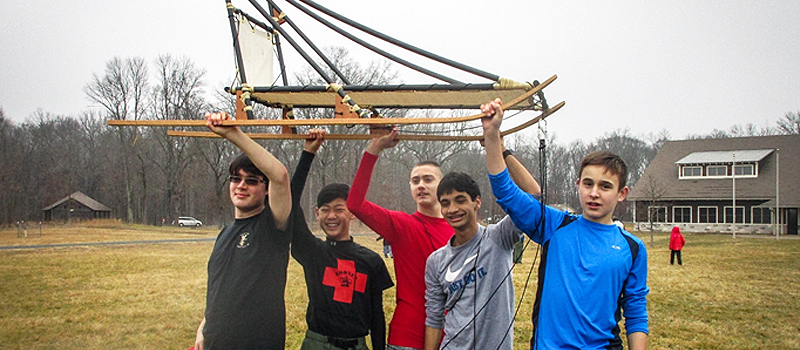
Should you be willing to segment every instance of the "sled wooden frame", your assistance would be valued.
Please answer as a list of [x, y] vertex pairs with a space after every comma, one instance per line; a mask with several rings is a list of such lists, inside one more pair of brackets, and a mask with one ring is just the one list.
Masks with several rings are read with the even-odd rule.
[[[236, 119], [224, 121], [222, 126], [314, 126], [337, 125], [397, 125], [420, 124], [451, 123], [466, 122], [480, 119], [485, 114], [481, 113], [475, 115], [455, 117], [409, 118], [350, 118], [346, 117], [338, 118], [296, 119], [273, 119], [269, 120], [249, 119]], [[114, 126], [205, 126], [206, 120], [109, 120], [107, 125]], [[539, 93], [546, 86], [556, 79], [555, 75], [514, 99], [503, 104], [504, 110], [509, 109]]]
[[[480, 135], [461, 136], [455, 135], [435, 135], [413, 134], [401, 134], [396, 137], [400, 140], [415, 141], [480, 141], [484, 137]], [[534, 118], [510, 129], [501, 132], [501, 137], [515, 133], [533, 125], [543, 120], [554, 113], [566, 104], [562, 101]], [[245, 133], [253, 139], [282, 140], [304, 140], [309, 138], [308, 134], [263, 133], [262, 133]], [[177, 137], [221, 138], [220, 136], [212, 132], [186, 131], [169, 130], [166, 135]], [[326, 134], [324, 139], [333, 140], [368, 140], [376, 136], [372, 134]]]

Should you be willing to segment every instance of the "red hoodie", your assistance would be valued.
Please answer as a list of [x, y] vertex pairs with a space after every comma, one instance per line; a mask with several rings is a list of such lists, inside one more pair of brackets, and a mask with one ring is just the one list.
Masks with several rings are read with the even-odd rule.
[[671, 250], [678, 251], [682, 249], [682, 248], [685, 244], [685, 239], [676, 225], [674, 228], [673, 226], [672, 232], [670, 238], [669, 249]]

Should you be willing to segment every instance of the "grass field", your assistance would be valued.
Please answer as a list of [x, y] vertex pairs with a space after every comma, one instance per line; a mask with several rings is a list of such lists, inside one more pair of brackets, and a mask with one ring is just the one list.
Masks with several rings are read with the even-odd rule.
[[[214, 242], [193, 242], [0, 250], [0, 349], [103, 349], [114, 348], [137, 349], [186, 349], [193, 345], [195, 331], [203, 315], [207, 260]], [[656, 234], [653, 247], [648, 233], [641, 236], [648, 245], [649, 281], [650, 349], [800, 349], [800, 240], [791, 238], [757, 238], [686, 234], [687, 245], [684, 249], [684, 267], [669, 265], [668, 234]], [[0, 230], [0, 246], [200, 238], [215, 238], [216, 228], [182, 229], [171, 227], [128, 226], [112, 222], [98, 222], [71, 226], [43, 227], [40, 237], [38, 227], [28, 227], [28, 238], [17, 238], [17, 230]], [[301, 267], [291, 260], [287, 288], [287, 349], [298, 349], [305, 327], [304, 319], [306, 296]], [[536, 274], [534, 270], [516, 322], [515, 349], [527, 349], [530, 337], [530, 314], [534, 297]], [[514, 273], [517, 299], [521, 294], [536, 251], [535, 245], [530, 245]], [[377, 251], [382, 249], [374, 234], [356, 235], [356, 241]], [[385, 293], [387, 318], [393, 311], [394, 287]], [[393, 272], [391, 259], [386, 263]]]

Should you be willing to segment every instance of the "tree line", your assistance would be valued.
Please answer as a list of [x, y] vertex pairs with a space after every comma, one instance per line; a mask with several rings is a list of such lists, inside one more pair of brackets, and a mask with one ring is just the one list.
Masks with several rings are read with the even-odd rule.
[[[39, 109], [18, 126], [0, 109], [0, 182], [3, 192], [0, 202], [0, 225], [9, 225], [20, 220], [39, 222], [43, 216], [41, 209], [78, 190], [112, 208], [112, 216], [129, 223], [160, 224], [163, 216], [170, 222], [178, 216], [194, 216], [209, 224], [222, 224], [233, 219], [228, 192], [228, 164], [239, 152], [235, 146], [221, 139], [180, 137], [169, 137], [163, 127], [111, 127], [107, 120], [179, 120], [200, 119], [206, 111], [222, 110], [234, 113], [233, 97], [221, 92], [206, 98], [203, 70], [188, 59], [162, 55], [149, 65], [143, 58], [115, 58], [107, 62], [104, 73], [94, 75], [85, 86], [85, 94], [98, 108], [84, 111], [77, 116], [55, 115]], [[620, 155], [630, 167], [629, 185], [634, 187], [650, 161], [670, 135], [666, 131], [641, 137], [632, 135], [628, 129], [619, 129], [590, 142], [578, 141], [560, 145], [553, 136], [532, 131], [521, 132], [505, 140], [506, 144], [544, 186], [546, 203], [580, 208], [575, 187], [579, 162], [586, 153], [599, 149], [608, 149]], [[402, 141], [397, 147], [383, 152], [374, 173], [368, 199], [385, 207], [412, 212], [415, 206], [408, 194], [408, 174], [416, 162], [427, 160], [439, 161], [445, 171], [466, 172], [480, 183], [485, 203], [480, 216], [493, 219], [503, 212], [494, 202], [486, 175], [484, 152], [478, 142], [438, 142]], [[327, 140], [319, 152], [309, 177], [302, 203], [309, 217], [313, 219], [314, 197], [321, 187], [332, 182], [351, 183], [367, 142]], [[341, 48], [329, 48], [329, 57], [354, 84], [380, 84], [397, 83], [397, 73], [387, 64], [372, 62], [363, 66]], [[695, 135], [691, 138], [752, 136], [800, 133], [800, 113], [787, 113], [774, 128], [757, 127], [751, 124], [715, 131], [708, 135]], [[296, 140], [261, 140], [261, 144], [280, 159], [292, 174], [304, 142]], [[480, 126], [455, 124], [403, 127], [402, 133], [439, 133], [459, 135], [481, 133]], [[297, 84], [322, 84], [310, 68], [293, 76]], [[380, 112], [389, 116], [434, 115], [432, 111], [389, 110]], [[294, 112], [302, 118], [330, 117], [326, 110], [301, 110]], [[256, 106], [257, 118], [279, 118], [279, 111]], [[330, 133], [366, 133], [363, 127], [329, 127]], [[280, 133], [280, 128], [249, 127], [246, 132]], [[620, 217], [630, 218], [630, 208], [625, 203], [617, 208]], [[177, 130], [190, 130], [184, 127], [173, 127]]]

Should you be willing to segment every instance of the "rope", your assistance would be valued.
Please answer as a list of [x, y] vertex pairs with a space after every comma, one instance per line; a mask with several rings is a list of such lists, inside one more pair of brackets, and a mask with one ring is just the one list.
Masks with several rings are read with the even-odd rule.
[[[540, 223], [539, 232], [544, 232], [545, 226], [545, 205], [547, 202], [546, 188], [547, 190], [547, 169], [546, 146], [546, 140], [547, 134], [546, 123], [539, 123], [538, 131], [539, 141], [539, 164], [541, 193], [540, 200], [542, 210]], [[477, 317], [491, 301], [499, 289], [506, 281], [510, 276], [517, 264], [512, 262], [512, 265], [504, 277], [502, 282], [496, 286], [486, 302], [476, 311], [473, 304], [473, 318], [468, 322], [446, 343], [441, 346], [441, 349], [445, 349], [454, 340], [471, 324], [474, 330]], [[526, 278], [521, 296], [515, 310], [514, 315], [503, 336], [495, 350], [499, 349], [507, 338], [509, 332], [512, 327], [522, 305], [533, 270], [539, 258], [541, 246], [537, 244], [537, 249]], [[531, 241], [530, 238], [523, 247], [523, 252], [526, 250]], [[477, 279], [474, 287], [477, 293]], [[473, 334], [473, 348], [474, 344], [475, 334]], [[477, 295], [476, 293], [475, 298], [477, 301]], [[522, 112], [521, 111], [515, 114], [516, 115]], [[461, 298], [460, 294], [457, 300]], [[475, 260], [477, 265], [477, 257]], [[461, 292], [463, 295], [463, 288]]]
[[[539, 158], [541, 197], [541, 210], [540, 217], [541, 217], [539, 229], [542, 234], [545, 229], [545, 214], [546, 210], [545, 206], [547, 202], [547, 164], [546, 141], [547, 134], [546, 127], [546, 121], [542, 120], [538, 125], [539, 147]], [[535, 350], [536, 338], [536, 331], [534, 328], [532, 336], [532, 344], [531, 348]], [[537, 258], [540, 251], [537, 247]], [[526, 286], [528, 282], [526, 279]], [[530, 277], [529, 273], [528, 280]], [[533, 269], [533, 264], [531, 270]]]
[[[547, 202], [547, 190], [547, 175], [546, 141], [546, 123], [543, 119], [539, 124], [539, 138], [540, 142], [539, 149], [539, 160], [540, 180], [541, 194], [540, 198], [541, 208], [541, 219], [539, 228], [540, 232], [544, 232], [545, 226], [545, 205]], [[528, 272], [520, 299], [514, 314], [514, 319], [516, 319], [524, 299], [531, 276], [540, 254], [541, 245], [537, 245], [537, 249], [530, 269]], [[526, 250], [531, 240], [528, 240], [523, 247], [523, 252]], [[507, 328], [509, 329], [513, 327], [513, 323]], [[496, 349], [498, 349], [502, 344], [502, 340], [501, 342]]]
[[520, 88], [531, 89], [533, 86], [529, 83], [518, 82], [511, 79], [500, 77], [492, 86], [496, 89], [507, 89]]

